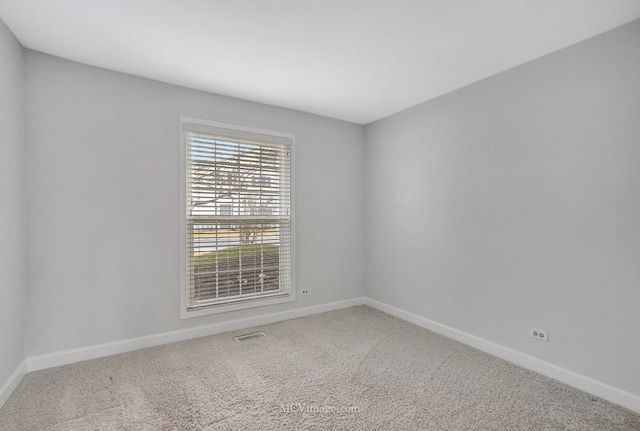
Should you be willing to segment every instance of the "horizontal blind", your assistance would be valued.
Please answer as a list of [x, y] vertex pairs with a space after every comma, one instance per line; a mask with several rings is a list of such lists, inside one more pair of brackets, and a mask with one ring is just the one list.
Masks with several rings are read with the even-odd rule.
[[184, 123], [183, 128], [186, 137], [187, 183], [187, 266], [188, 288], [187, 310], [267, 297], [288, 295], [291, 290], [291, 220], [290, 216], [291, 174], [291, 141], [285, 138], [189, 123]]

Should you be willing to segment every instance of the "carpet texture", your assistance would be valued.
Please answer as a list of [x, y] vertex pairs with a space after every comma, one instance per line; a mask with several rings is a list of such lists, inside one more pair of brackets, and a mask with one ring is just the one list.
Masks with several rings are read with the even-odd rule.
[[[94, 430], [574, 430], [640, 430], [640, 416], [620, 407], [368, 307], [360, 306], [245, 330], [196, 339], [31, 373], [26, 376], [0, 412], [0, 429], [61, 431]], [[233, 337], [255, 331], [264, 331], [268, 336], [239, 343]]]

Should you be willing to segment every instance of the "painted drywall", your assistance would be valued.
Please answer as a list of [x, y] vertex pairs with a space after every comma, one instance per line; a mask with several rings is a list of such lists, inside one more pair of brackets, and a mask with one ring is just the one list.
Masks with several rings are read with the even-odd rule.
[[[308, 114], [205, 93], [75, 63], [26, 50], [27, 112], [28, 224], [29, 228], [28, 259], [29, 284], [26, 341], [27, 355], [36, 355], [149, 335], [361, 297], [364, 293], [363, 212], [363, 127]], [[180, 319], [179, 177], [180, 115], [296, 134], [296, 272], [297, 302], [184, 320]], [[300, 289], [310, 289], [310, 295], [300, 296]]]
[[[636, 394], [640, 394], [640, 286], [640, 20], [366, 126], [365, 131], [366, 294], [370, 298], [531, 355]], [[531, 327], [549, 331], [549, 344], [528, 337]]]
[[25, 163], [24, 120], [24, 67], [22, 46], [18, 42], [4, 23], [0, 20], [0, 197], [0, 381], [0, 388], [14, 372], [24, 358], [24, 318], [26, 287], [25, 207], [26, 208], [24, 167]]

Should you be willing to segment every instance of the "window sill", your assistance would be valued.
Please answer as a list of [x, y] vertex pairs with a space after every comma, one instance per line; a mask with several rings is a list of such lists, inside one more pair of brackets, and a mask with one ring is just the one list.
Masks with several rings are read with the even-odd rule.
[[229, 312], [234, 311], [258, 307], [266, 306], [295, 301], [295, 291], [286, 296], [250, 299], [239, 302], [224, 304], [212, 305], [212, 306], [195, 309], [190, 311], [183, 307], [181, 311], [181, 319], [186, 319]]

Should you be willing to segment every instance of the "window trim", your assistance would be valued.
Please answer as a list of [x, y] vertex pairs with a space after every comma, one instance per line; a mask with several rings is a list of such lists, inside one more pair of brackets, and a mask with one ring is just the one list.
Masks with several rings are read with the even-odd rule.
[[[233, 311], [296, 301], [295, 250], [295, 135], [291, 134], [225, 123], [180, 116], [180, 203], [179, 207], [180, 237], [180, 318], [185, 319], [228, 312]], [[187, 258], [187, 178], [186, 170], [187, 160], [187, 153], [186, 132], [182, 130], [185, 123], [192, 123], [206, 126], [229, 129], [235, 131], [269, 136], [277, 138], [285, 138], [291, 140], [290, 151], [290, 264], [290, 291], [288, 295], [269, 298], [268, 296], [246, 299], [234, 302], [213, 305], [209, 307], [188, 311], [188, 304], [187, 297], [189, 293]]]

